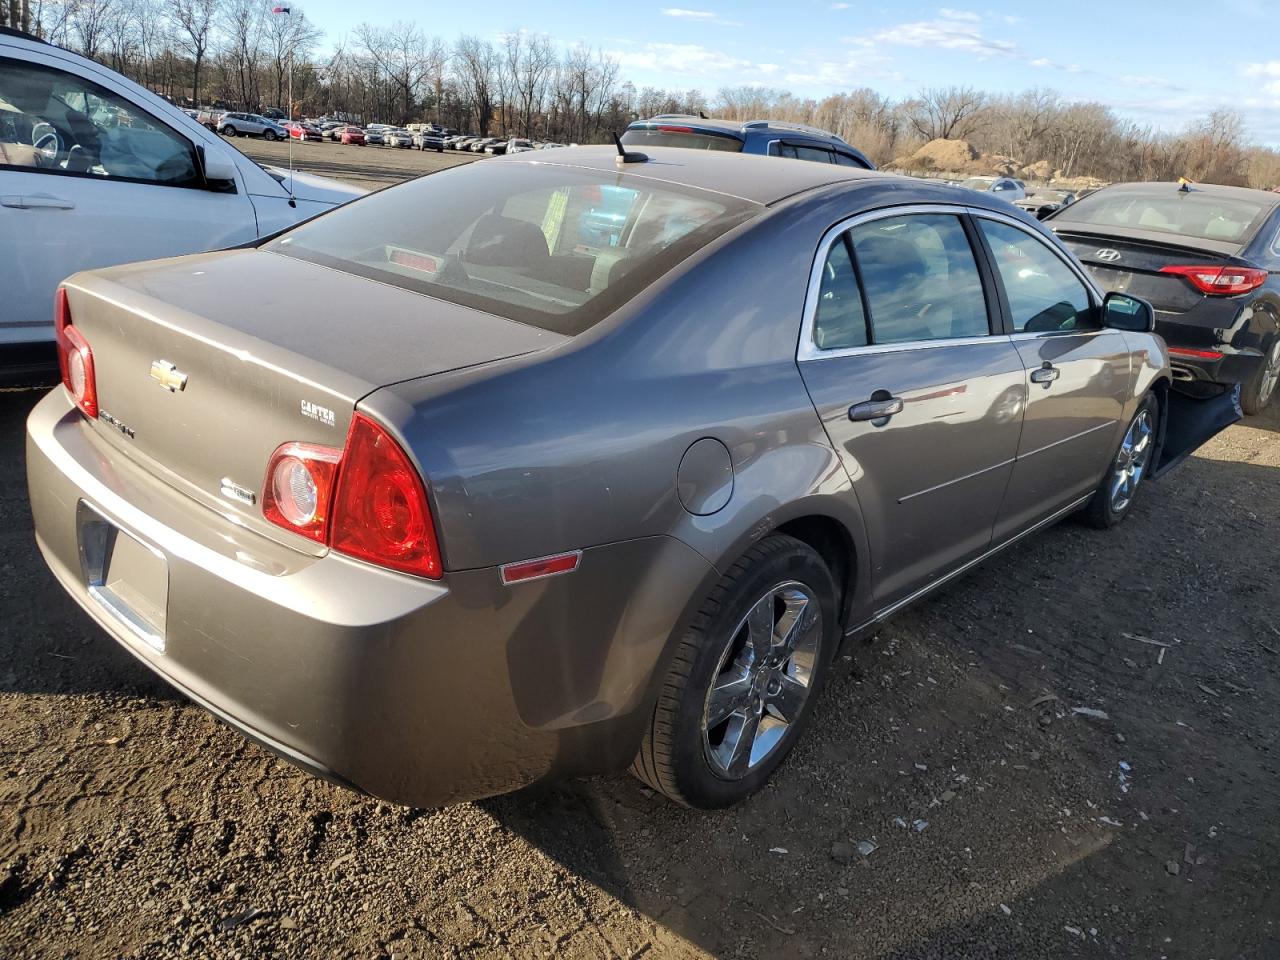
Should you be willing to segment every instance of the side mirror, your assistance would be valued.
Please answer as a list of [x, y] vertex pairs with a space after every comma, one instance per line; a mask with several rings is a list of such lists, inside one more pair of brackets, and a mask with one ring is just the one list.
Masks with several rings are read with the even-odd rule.
[[214, 152], [205, 152], [204, 159], [204, 171], [206, 182], [214, 189], [225, 187], [228, 182], [234, 184], [236, 177], [236, 166], [233, 161], [219, 151]]
[[1134, 332], [1155, 332], [1155, 310], [1148, 301], [1117, 292], [1111, 292], [1106, 295], [1103, 306], [1103, 327]]

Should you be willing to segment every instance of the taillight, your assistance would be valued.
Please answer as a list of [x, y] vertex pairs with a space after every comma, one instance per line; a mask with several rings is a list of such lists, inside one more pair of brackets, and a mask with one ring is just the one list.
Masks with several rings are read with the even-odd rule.
[[1219, 351], [1188, 348], [1169, 346], [1168, 351], [1171, 355], [1197, 359], [1210, 360], [1219, 360], [1223, 358], [1224, 354]]
[[667, 125], [661, 125], [656, 128], [659, 132], [674, 133], [691, 134], [694, 132], [693, 128], [687, 126]]
[[342, 553], [397, 570], [434, 579], [442, 577], [442, 564], [422, 478], [400, 446], [377, 424], [357, 412], [352, 420], [339, 473], [332, 515], [331, 546]]
[[302, 443], [286, 443], [278, 448], [269, 460], [262, 500], [263, 515], [271, 522], [321, 543], [328, 543], [329, 511], [337, 471], [343, 452], [334, 448]]
[[1268, 277], [1268, 271], [1260, 268], [1214, 265], [1171, 265], [1161, 268], [1160, 273], [1182, 276], [1201, 292], [1211, 295], [1234, 295], [1249, 292], [1263, 285]]
[[439, 580], [443, 569], [425, 488], [420, 475], [400, 446], [377, 423], [358, 413], [353, 415], [344, 450], [296, 442], [284, 444], [273, 453], [268, 465], [262, 499], [264, 516], [271, 522], [331, 547], [335, 551], [391, 569]]
[[55, 337], [62, 382], [76, 404], [86, 416], [96, 420], [98, 413], [98, 405], [96, 393], [96, 379], [92, 351], [84, 337], [73, 325], [65, 289], [60, 287], [55, 293]]

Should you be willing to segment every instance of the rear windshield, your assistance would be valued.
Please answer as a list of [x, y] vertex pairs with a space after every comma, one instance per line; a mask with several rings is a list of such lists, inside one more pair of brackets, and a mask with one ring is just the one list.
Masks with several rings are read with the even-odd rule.
[[763, 208], [747, 201], [670, 184], [564, 166], [495, 161], [454, 168], [370, 195], [302, 225], [264, 245], [263, 249], [300, 258], [567, 335], [582, 333], [698, 249]]
[[630, 128], [622, 135], [621, 140], [624, 144], [657, 147], [675, 147], [689, 149], [717, 150], [729, 152], [741, 152], [743, 148], [743, 141], [737, 137], [696, 130], [687, 127], [665, 126], [650, 128]]
[[1194, 190], [1185, 193], [1170, 185], [1168, 195], [1112, 189], [1097, 192], [1076, 201], [1063, 216], [1073, 222], [1101, 226], [1115, 226], [1208, 240], [1242, 244], [1249, 238], [1273, 205], [1270, 201], [1255, 201], [1247, 198], [1216, 196]]

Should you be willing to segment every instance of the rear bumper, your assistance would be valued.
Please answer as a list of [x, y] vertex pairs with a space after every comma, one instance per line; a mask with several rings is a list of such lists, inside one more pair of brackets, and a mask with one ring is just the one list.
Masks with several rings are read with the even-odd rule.
[[[1234, 303], [1225, 299], [1208, 305], [1204, 304], [1187, 316], [1158, 311], [1156, 329], [1169, 347], [1171, 368], [1175, 380], [1233, 385], [1248, 382], [1265, 361], [1265, 351], [1272, 335], [1258, 328], [1259, 321], [1242, 320]], [[1220, 357], [1206, 357], [1179, 353], [1179, 348], [1192, 351], [1218, 353]], [[1216, 311], [1215, 315], [1205, 316], [1210, 305]], [[1200, 322], [1190, 322], [1187, 318], [1194, 315]], [[1213, 326], [1214, 321], [1223, 326]]]
[[[691, 596], [714, 572], [707, 562], [677, 540], [659, 537], [588, 548], [576, 573], [505, 588], [494, 568], [453, 572], [437, 583], [396, 574], [332, 554], [318, 558], [302, 555], [244, 530], [150, 476], [97, 438], [60, 389], [37, 404], [28, 421], [27, 458], [31, 505], [39, 548], [61, 585], [107, 632], [147, 666], [224, 720], [306, 770], [402, 804], [432, 806], [516, 789], [546, 777], [622, 768], [631, 760], [652, 701], [653, 681]], [[81, 502], [166, 559], [168, 580], [163, 652], [158, 651], [89, 591], [81, 559]]]

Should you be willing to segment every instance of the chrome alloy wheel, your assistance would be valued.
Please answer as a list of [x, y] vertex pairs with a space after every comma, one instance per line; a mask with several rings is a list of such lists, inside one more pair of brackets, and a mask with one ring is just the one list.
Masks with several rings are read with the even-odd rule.
[[1259, 394], [1260, 406], [1265, 406], [1275, 391], [1277, 384], [1280, 380], [1280, 341], [1277, 341], [1267, 359]]
[[1130, 425], [1115, 459], [1110, 490], [1110, 503], [1113, 514], [1122, 513], [1129, 505], [1147, 466], [1153, 443], [1153, 420], [1150, 409], [1144, 408]]
[[822, 635], [821, 604], [806, 585], [793, 581], [778, 584], [761, 596], [734, 630], [722, 654], [705, 701], [702, 722], [704, 749], [714, 773], [725, 779], [739, 779], [757, 767], [781, 743], [791, 725], [798, 720], [809, 695], [818, 660]]

